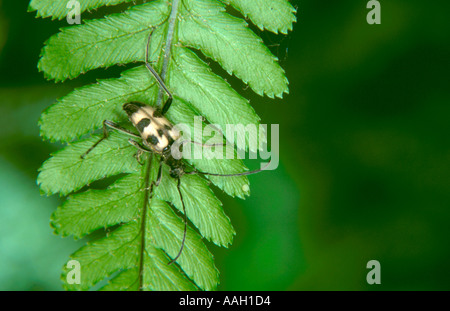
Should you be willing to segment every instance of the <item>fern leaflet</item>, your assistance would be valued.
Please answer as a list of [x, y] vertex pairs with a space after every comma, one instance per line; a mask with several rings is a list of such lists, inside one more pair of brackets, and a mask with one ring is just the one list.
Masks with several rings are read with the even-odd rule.
[[[174, 95], [174, 101], [166, 116], [174, 124], [184, 123], [193, 131], [198, 128], [196, 117], [203, 117], [201, 127], [209, 123], [225, 128], [227, 124], [259, 125], [260, 119], [248, 101], [240, 95], [221, 77], [213, 73], [209, 66], [196, 55], [195, 49], [219, 63], [228, 73], [233, 74], [251, 87], [256, 94], [279, 97], [288, 92], [288, 83], [283, 70], [260, 38], [251, 31], [245, 21], [226, 13], [226, 5], [231, 5], [259, 27], [277, 33], [287, 33], [295, 20], [295, 11], [287, 0], [156, 0], [138, 5], [131, 5], [121, 13], [109, 15], [101, 19], [86, 20], [80, 25], [63, 28], [45, 43], [38, 66], [47, 79], [58, 81], [75, 78], [90, 70], [131, 63], [141, 64], [123, 72], [119, 78], [103, 80], [76, 89], [43, 112], [39, 122], [42, 138], [65, 143], [65, 147], [53, 154], [40, 168], [38, 183], [43, 194], [58, 194], [69, 197], [52, 215], [51, 224], [57, 234], [82, 238], [105, 229], [105, 234], [90, 241], [70, 257], [81, 263], [81, 284], [70, 284], [66, 278], [71, 269], [65, 267], [62, 276], [65, 289], [86, 290], [104, 282], [103, 290], [214, 290], [219, 282], [219, 273], [202, 238], [224, 247], [231, 245], [235, 232], [219, 201], [209, 187], [209, 181], [229, 195], [244, 198], [249, 195], [248, 180], [246, 176], [226, 177], [209, 176], [208, 180], [196, 175], [184, 175], [181, 180], [181, 190], [190, 224], [184, 251], [174, 265], [167, 264], [178, 252], [183, 234], [182, 204], [175, 182], [164, 165], [162, 183], [154, 188], [159, 162], [158, 156], [149, 154], [142, 166], [135, 158], [136, 149], [121, 135], [114, 132], [84, 159], [79, 158], [100, 136], [91, 132], [100, 128], [104, 119], [127, 125], [126, 118], [121, 108], [125, 102], [136, 101], [158, 106], [162, 100], [158, 85], [143, 64], [148, 34], [153, 31], [148, 57]], [[186, 161], [201, 171], [222, 174], [238, 173], [247, 170], [240, 159], [212, 160], [204, 158]], [[68, 13], [66, 1], [32, 0], [28, 11], [37, 11], [37, 17], [64, 18]], [[79, 0], [81, 12], [129, 1], [125, 0]], [[264, 133], [246, 133], [225, 137], [229, 141], [246, 140], [264, 139]], [[98, 189], [90, 184], [109, 177], [116, 180], [105, 189]]]

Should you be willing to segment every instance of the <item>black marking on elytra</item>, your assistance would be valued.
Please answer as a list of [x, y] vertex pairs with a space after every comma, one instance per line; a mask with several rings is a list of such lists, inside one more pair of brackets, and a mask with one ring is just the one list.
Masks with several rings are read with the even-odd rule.
[[131, 102], [123, 105], [123, 110], [128, 114], [126, 115], [130, 116], [137, 112], [140, 108], [144, 106], [144, 104], [137, 102]]
[[145, 104], [137, 101], [133, 101], [128, 103], [136, 106], [138, 107], [142, 107], [149, 106]]
[[169, 135], [168, 136], [168, 146], [170, 146], [174, 143], [174, 139]]
[[148, 118], [144, 118], [142, 119], [137, 123], [136, 127], [140, 133], [142, 133], [146, 127], [150, 125], [151, 124], [151, 120]]
[[157, 130], [159, 137], [162, 137], [164, 133], [165, 132], [161, 129], [159, 129]]
[[153, 145], [157, 145], [159, 141], [157, 137], [153, 135], [151, 135], [145, 140], [149, 143]]
[[153, 112], [153, 117], [158, 118], [159, 118], [163, 117], [162, 113], [157, 109]]
[[165, 123], [164, 128], [169, 131], [170, 130], [173, 128], [169, 125], [167, 123], [166, 125]]

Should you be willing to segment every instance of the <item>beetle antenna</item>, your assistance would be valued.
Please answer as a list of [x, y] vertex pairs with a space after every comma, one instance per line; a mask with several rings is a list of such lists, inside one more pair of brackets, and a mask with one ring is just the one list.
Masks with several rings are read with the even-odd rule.
[[180, 196], [182, 204], [184, 216], [184, 230], [183, 237], [180, 249], [177, 255], [168, 263], [169, 265], [176, 261], [180, 256], [183, 250], [185, 243], [187, 231], [187, 216], [184, 202], [181, 191], [180, 186], [181, 180], [182, 179], [178, 178], [177, 187], [178, 192]]
[[169, 98], [167, 102], [164, 104], [163, 111], [163, 115], [164, 115], [166, 111], [167, 111], [171, 104], [173, 97], [171, 93], [160, 76], [150, 64], [148, 61], [149, 53], [149, 48], [151, 37], [155, 29], [153, 26], [152, 28], [147, 41], [145, 57], [145, 64], [148, 70], [149, 70], [156, 80], [161, 88], [166, 92]]
[[260, 169], [238, 173], [230, 174], [225, 174], [211, 173], [203, 172], [196, 170], [185, 174], [193, 174], [197, 173], [202, 175], [217, 176], [227, 177], [240, 176], [250, 175], [258, 173], [265, 170], [269, 166], [271, 162], [267, 162], [265, 166], [260, 168]]

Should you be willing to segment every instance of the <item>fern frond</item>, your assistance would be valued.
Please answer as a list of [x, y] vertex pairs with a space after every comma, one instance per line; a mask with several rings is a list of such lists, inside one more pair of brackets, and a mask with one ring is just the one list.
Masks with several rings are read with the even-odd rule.
[[281, 33], [286, 34], [292, 30], [293, 24], [296, 20], [296, 11], [287, 0], [274, 0], [270, 1], [260, 0], [222, 0], [225, 4], [231, 5], [237, 10], [241, 12], [244, 16], [249, 18], [255, 26], [262, 30], [268, 30], [275, 33], [281, 32]]
[[[82, 160], [81, 156], [102, 136], [91, 133], [101, 128], [103, 120], [111, 120], [132, 130], [122, 109], [124, 102], [136, 101], [155, 106], [160, 100], [159, 86], [143, 64], [147, 39], [152, 32], [148, 57], [174, 95], [174, 101], [166, 116], [173, 124], [184, 124], [193, 132], [212, 124], [223, 130], [228, 124], [259, 125], [260, 119], [247, 99], [243, 97], [196, 55], [196, 50], [220, 64], [225, 70], [250, 86], [258, 94], [277, 98], [288, 92], [288, 82], [276, 59], [258, 36], [248, 28], [246, 22], [226, 13], [226, 4], [231, 5], [262, 29], [284, 33], [291, 29], [295, 19], [294, 10], [288, 1], [202, 0], [157, 0], [140, 5], [130, 5], [125, 11], [94, 20], [86, 20], [83, 24], [64, 28], [45, 43], [38, 66], [46, 78], [61, 81], [74, 78], [90, 70], [122, 64], [137, 63], [135, 67], [124, 71], [119, 78], [100, 80], [96, 83], [78, 88], [60, 99], [42, 113], [39, 123], [42, 137], [52, 141], [59, 141], [68, 145], [53, 154], [42, 166], [37, 180], [42, 193], [48, 195], [57, 194], [69, 197], [52, 215], [51, 224], [57, 235], [92, 238], [87, 244], [72, 255], [70, 260], [79, 260], [81, 267], [81, 284], [71, 284], [67, 279], [70, 269], [65, 267], [62, 276], [65, 289], [86, 290], [104, 283], [102, 290], [211, 290], [217, 287], [220, 278], [212, 256], [202, 238], [224, 248], [232, 243], [235, 231], [220, 202], [210, 187], [210, 182], [229, 195], [244, 198], [250, 193], [247, 176], [228, 177], [188, 175], [181, 176], [180, 189], [189, 222], [184, 250], [174, 265], [167, 264], [178, 252], [183, 238], [183, 206], [175, 179], [170, 177], [168, 167], [163, 165], [161, 184], [155, 185], [160, 161], [159, 156], [146, 154], [143, 165], [136, 160], [137, 150], [119, 133], [113, 132]], [[210, 159], [204, 154], [200, 159], [186, 159], [186, 164], [200, 171], [221, 174], [241, 173], [248, 170], [240, 159]], [[64, 1], [31, 0], [28, 11], [37, 11], [37, 17], [64, 18], [69, 12]], [[265, 141], [265, 133], [247, 131], [230, 133], [223, 131], [227, 141], [246, 141], [246, 151], [257, 151], [258, 147], [249, 143], [256, 140]], [[125, 0], [79, 0], [81, 12], [130, 1]], [[90, 184], [111, 177], [115, 181], [106, 188], [94, 188]]]

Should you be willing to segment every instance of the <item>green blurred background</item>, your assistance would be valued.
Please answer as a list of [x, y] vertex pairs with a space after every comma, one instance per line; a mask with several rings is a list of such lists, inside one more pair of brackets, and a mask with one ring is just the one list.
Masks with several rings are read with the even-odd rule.
[[[368, 25], [366, 21], [366, 1], [335, 1], [326, 3], [314, 1], [291, 2], [298, 7], [298, 21], [289, 37], [275, 36], [257, 31], [280, 59], [290, 81], [290, 94], [282, 100], [270, 100], [255, 95], [231, 78], [240, 93], [249, 98], [265, 124], [280, 124], [280, 168], [250, 177], [252, 196], [245, 201], [228, 198], [218, 193], [237, 231], [234, 244], [227, 250], [210, 245], [221, 273], [220, 290], [450, 290], [450, 284], [450, 176], [449, 122], [450, 110], [449, 81], [450, 29], [447, 25], [449, 6], [432, 2], [406, 1], [381, 1], [381, 25]], [[57, 146], [40, 140], [37, 121], [42, 110], [75, 87], [117, 74], [124, 68], [99, 69], [73, 81], [57, 84], [46, 81], [36, 67], [42, 43], [67, 23], [34, 18], [34, 13], [26, 13], [28, 0], [0, 1], [0, 290], [61, 290], [59, 275], [66, 258], [82, 244], [53, 235], [49, 222], [50, 215], [62, 200], [56, 197], [41, 197], [35, 182], [39, 166]], [[381, 285], [367, 285], [367, 261], [375, 259], [381, 263]]]

